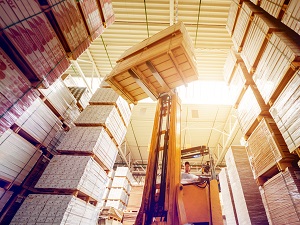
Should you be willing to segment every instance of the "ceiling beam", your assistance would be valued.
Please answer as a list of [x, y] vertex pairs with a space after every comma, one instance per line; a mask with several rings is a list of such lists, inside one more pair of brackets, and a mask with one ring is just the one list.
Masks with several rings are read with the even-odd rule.
[[101, 83], [101, 80], [102, 82], [101, 77], [102, 77], [96, 66], [95, 62], [93, 58], [89, 49], [87, 49], [86, 52], [88, 56], [90, 61], [91, 61], [93, 65], [93, 69], [96, 73]]
[[78, 72], [82, 78], [87, 87], [91, 94], [92, 93], [94, 92], [92, 90], [86, 79], [85, 75], [80, 67], [80, 66], [76, 60], [71, 60], [72, 63], [76, 68]]

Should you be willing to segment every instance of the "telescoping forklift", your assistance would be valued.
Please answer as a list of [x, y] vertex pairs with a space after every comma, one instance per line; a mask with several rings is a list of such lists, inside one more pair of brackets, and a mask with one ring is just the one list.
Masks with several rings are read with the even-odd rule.
[[[139, 43], [125, 52], [112, 72], [106, 80], [111, 86], [115, 90], [129, 102], [137, 103], [143, 97], [147, 96], [157, 100], [157, 103], [153, 127], [146, 174], [141, 206], [134, 225], [181, 225], [185, 224], [204, 225], [219, 225], [223, 224], [219, 195], [218, 183], [215, 176], [212, 160], [210, 167], [212, 176], [208, 179], [202, 179], [198, 182], [186, 184], [181, 184], [181, 158], [187, 158], [195, 152], [200, 155], [206, 154], [203, 147], [181, 150], [181, 128], [180, 124], [181, 114], [181, 102], [174, 88], [193, 79], [191, 73], [198, 74], [193, 58], [193, 53], [188, 34], [182, 23], [178, 23]], [[171, 83], [166, 76], [167, 72], [173, 73], [176, 82]]]

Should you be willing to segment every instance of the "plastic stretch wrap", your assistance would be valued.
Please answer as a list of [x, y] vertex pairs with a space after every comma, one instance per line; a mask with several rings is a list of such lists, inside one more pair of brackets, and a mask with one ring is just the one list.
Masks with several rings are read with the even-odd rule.
[[118, 152], [118, 150], [116, 146], [107, 133], [103, 127], [72, 127], [61, 142], [57, 149], [61, 154], [68, 153], [72, 153], [80, 155], [81, 154], [87, 154], [85, 153], [95, 154], [102, 164], [105, 169], [111, 170], [115, 162], [116, 157]]
[[122, 121], [122, 120], [115, 106], [113, 105], [88, 105], [83, 111], [74, 123], [75, 123], [76, 126], [105, 126], [119, 146], [123, 141], [126, 134], [126, 128]]
[[0, 138], [0, 178], [9, 182], [11, 182], [17, 185], [20, 185], [29, 173], [41, 155], [42, 153], [34, 146], [17, 134], [10, 130], [7, 130]]
[[270, 169], [277, 166], [277, 163], [279, 163], [283, 160], [289, 160], [287, 159], [294, 160], [294, 155], [290, 154], [282, 136], [279, 131], [273, 119], [269, 118], [263, 118], [259, 124], [250, 136], [248, 140], [248, 146], [246, 147], [249, 159], [253, 172], [254, 177], [255, 179], [267, 172]]
[[270, 112], [276, 123], [288, 147], [290, 152], [292, 152], [297, 149], [300, 145], [300, 116], [299, 118], [300, 112], [300, 70], [298, 70], [275, 102], [273, 106], [271, 107]]
[[0, 20], [0, 26], [3, 30], [4, 36], [2, 42], [5, 38], [9, 46], [14, 47], [20, 55], [22, 57], [17, 59], [23, 63], [25, 62], [26, 66], [33, 74], [26, 73], [26, 75], [31, 82], [42, 82], [46, 87], [53, 82], [69, 67], [70, 63], [60, 42], [48, 20], [41, 10], [41, 9], [36, 1], [19, 1], [13, 0], [6, 3], [6, 1], [2, 1], [0, 7], [0, 13], [2, 20]]
[[15, 123], [37, 141], [47, 147], [55, 136], [58, 131], [62, 130], [62, 122], [56, 116], [45, 104], [39, 97], [33, 103], [19, 118]]
[[231, 146], [231, 147], [226, 154], [225, 158], [230, 182], [232, 190], [235, 208], [236, 208], [238, 222], [240, 225], [257, 224], [268, 224], [267, 218], [260, 194], [258, 186], [253, 178], [245, 147], [241, 146]]
[[125, 126], [127, 127], [130, 120], [131, 115], [131, 111], [127, 102], [112, 89], [110, 88], [100, 88], [96, 90], [89, 102], [92, 105], [102, 105], [108, 104], [115, 105], [117, 108], [123, 120]]
[[297, 63], [299, 66], [300, 58], [300, 44], [299, 39], [293, 39], [291, 35], [281, 32], [274, 32], [270, 38], [265, 50], [257, 67], [255, 74], [254, 73], [253, 78], [266, 104], [270, 101], [273, 102], [295, 72], [293, 68], [297, 67]]
[[250, 135], [254, 129], [258, 124], [258, 119], [260, 116], [269, 115], [268, 111], [269, 107], [265, 104], [262, 98], [255, 85], [249, 85], [240, 102], [238, 106], [237, 115], [238, 120], [240, 124], [241, 128], [243, 134]]
[[281, 21], [283, 23], [289, 27], [293, 30], [300, 35], [300, 23], [299, 25], [300, 18], [300, 14], [299, 12], [300, 8], [300, 4], [299, 0], [290, 0], [287, 8], [285, 11], [285, 12]]
[[288, 168], [283, 172], [279, 173], [266, 182], [260, 189], [261, 194], [265, 207], [268, 212], [268, 219], [270, 225], [284, 224], [295, 225], [300, 224], [300, 219], [299, 215], [300, 209], [300, 177], [300, 173], [299, 169], [293, 168]]
[[10, 223], [10, 225], [17, 225], [22, 224], [26, 225], [35, 224], [67, 224], [88, 225], [97, 224], [98, 217], [99, 213], [98, 208], [82, 200], [71, 195], [59, 195], [37, 194], [30, 194], [25, 200]]
[[228, 176], [227, 169], [228, 168], [222, 168], [220, 173], [219, 174], [219, 179], [220, 183], [222, 200], [223, 204], [224, 205], [223, 210], [226, 220], [226, 224], [235, 225], [237, 225], [236, 211], [235, 206], [233, 200], [233, 195], [232, 190]]
[[29, 80], [25, 76], [18, 68], [10, 58], [6, 55], [4, 51], [0, 47], [0, 116], [0, 135], [3, 133], [17, 120], [39, 95], [37, 91], [32, 89]]
[[93, 198], [98, 201], [101, 201], [104, 193], [107, 176], [104, 170], [97, 163], [92, 157], [88, 156], [82, 156], [56, 155], [51, 161], [43, 173], [41, 177], [35, 186], [35, 188], [52, 189], [57, 189], [78, 190]]

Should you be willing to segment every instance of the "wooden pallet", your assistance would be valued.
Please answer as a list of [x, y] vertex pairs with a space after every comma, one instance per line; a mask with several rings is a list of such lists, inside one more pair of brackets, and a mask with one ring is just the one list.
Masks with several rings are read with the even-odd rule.
[[163, 92], [169, 92], [173, 89], [179, 86], [198, 79], [198, 75], [196, 67], [196, 63], [190, 38], [182, 22], [180, 22], [162, 31], [127, 50], [121, 57], [113, 70], [106, 79], [106, 82], [120, 95], [130, 103], [136, 104], [139, 100], [149, 97], [156, 100]]
[[250, 2], [243, 2], [240, 13], [239, 14], [236, 23], [234, 31], [232, 36], [232, 40], [234, 45], [234, 47], [237, 52], [241, 52], [243, 46], [248, 33], [249, 28], [252, 22], [254, 15], [263, 13], [263, 10], [259, 7]]
[[78, 190], [74, 189], [63, 189], [45, 188], [36, 188], [31, 191], [35, 194], [44, 194], [61, 195], [73, 195], [73, 196], [78, 198], [82, 200], [95, 206], [97, 205], [98, 201], [89, 196], [82, 192]]

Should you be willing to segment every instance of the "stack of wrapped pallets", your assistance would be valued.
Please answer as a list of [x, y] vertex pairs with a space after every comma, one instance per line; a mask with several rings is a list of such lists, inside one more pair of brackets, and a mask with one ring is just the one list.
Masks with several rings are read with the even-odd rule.
[[228, 172], [228, 176], [230, 181], [230, 185], [232, 190], [233, 199], [236, 211], [238, 223], [241, 224], [268, 224], [267, 218], [263, 204], [261, 198], [258, 187], [255, 181], [252, 176], [252, 172], [249, 164], [247, 154], [244, 146], [231, 146], [227, 153], [225, 157]]
[[[299, 1], [261, 0], [259, 8], [258, 1], [254, 1], [257, 7], [250, 2], [244, 2], [242, 6], [245, 10], [239, 13], [233, 35], [233, 40], [236, 50], [241, 52], [242, 61], [244, 62], [252, 82], [242, 96], [241, 101], [237, 102], [238, 118], [241, 128], [246, 140], [246, 147], [254, 178], [261, 187], [261, 193], [270, 224], [279, 224], [283, 223], [296, 224], [300, 222], [298, 216], [299, 211], [293, 198], [288, 199], [282, 195], [280, 190], [288, 190], [293, 189], [293, 196], [300, 196], [298, 188], [294, 188], [292, 179], [287, 183], [288, 178], [293, 176], [299, 154], [300, 140], [300, 123], [299, 110], [300, 99], [299, 78], [300, 54], [299, 31]], [[296, 207], [286, 208], [287, 204], [292, 204]], [[246, 19], [241, 17], [242, 14], [248, 15]], [[228, 73], [223, 77], [228, 81]], [[225, 71], [231, 64], [227, 63]], [[280, 213], [284, 211], [285, 217]], [[247, 29], [244, 27], [247, 21]], [[285, 182], [280, 182], [282, 178]]]
[[133, 179], [132, 175], [128, 167], [117, 167], [112, 183], [109, 193], [106, 200], [106, 206], [110, 206], [120, 210], [123, 211], [126, 207], [127, 206], [130, 193], [132, 185]]

